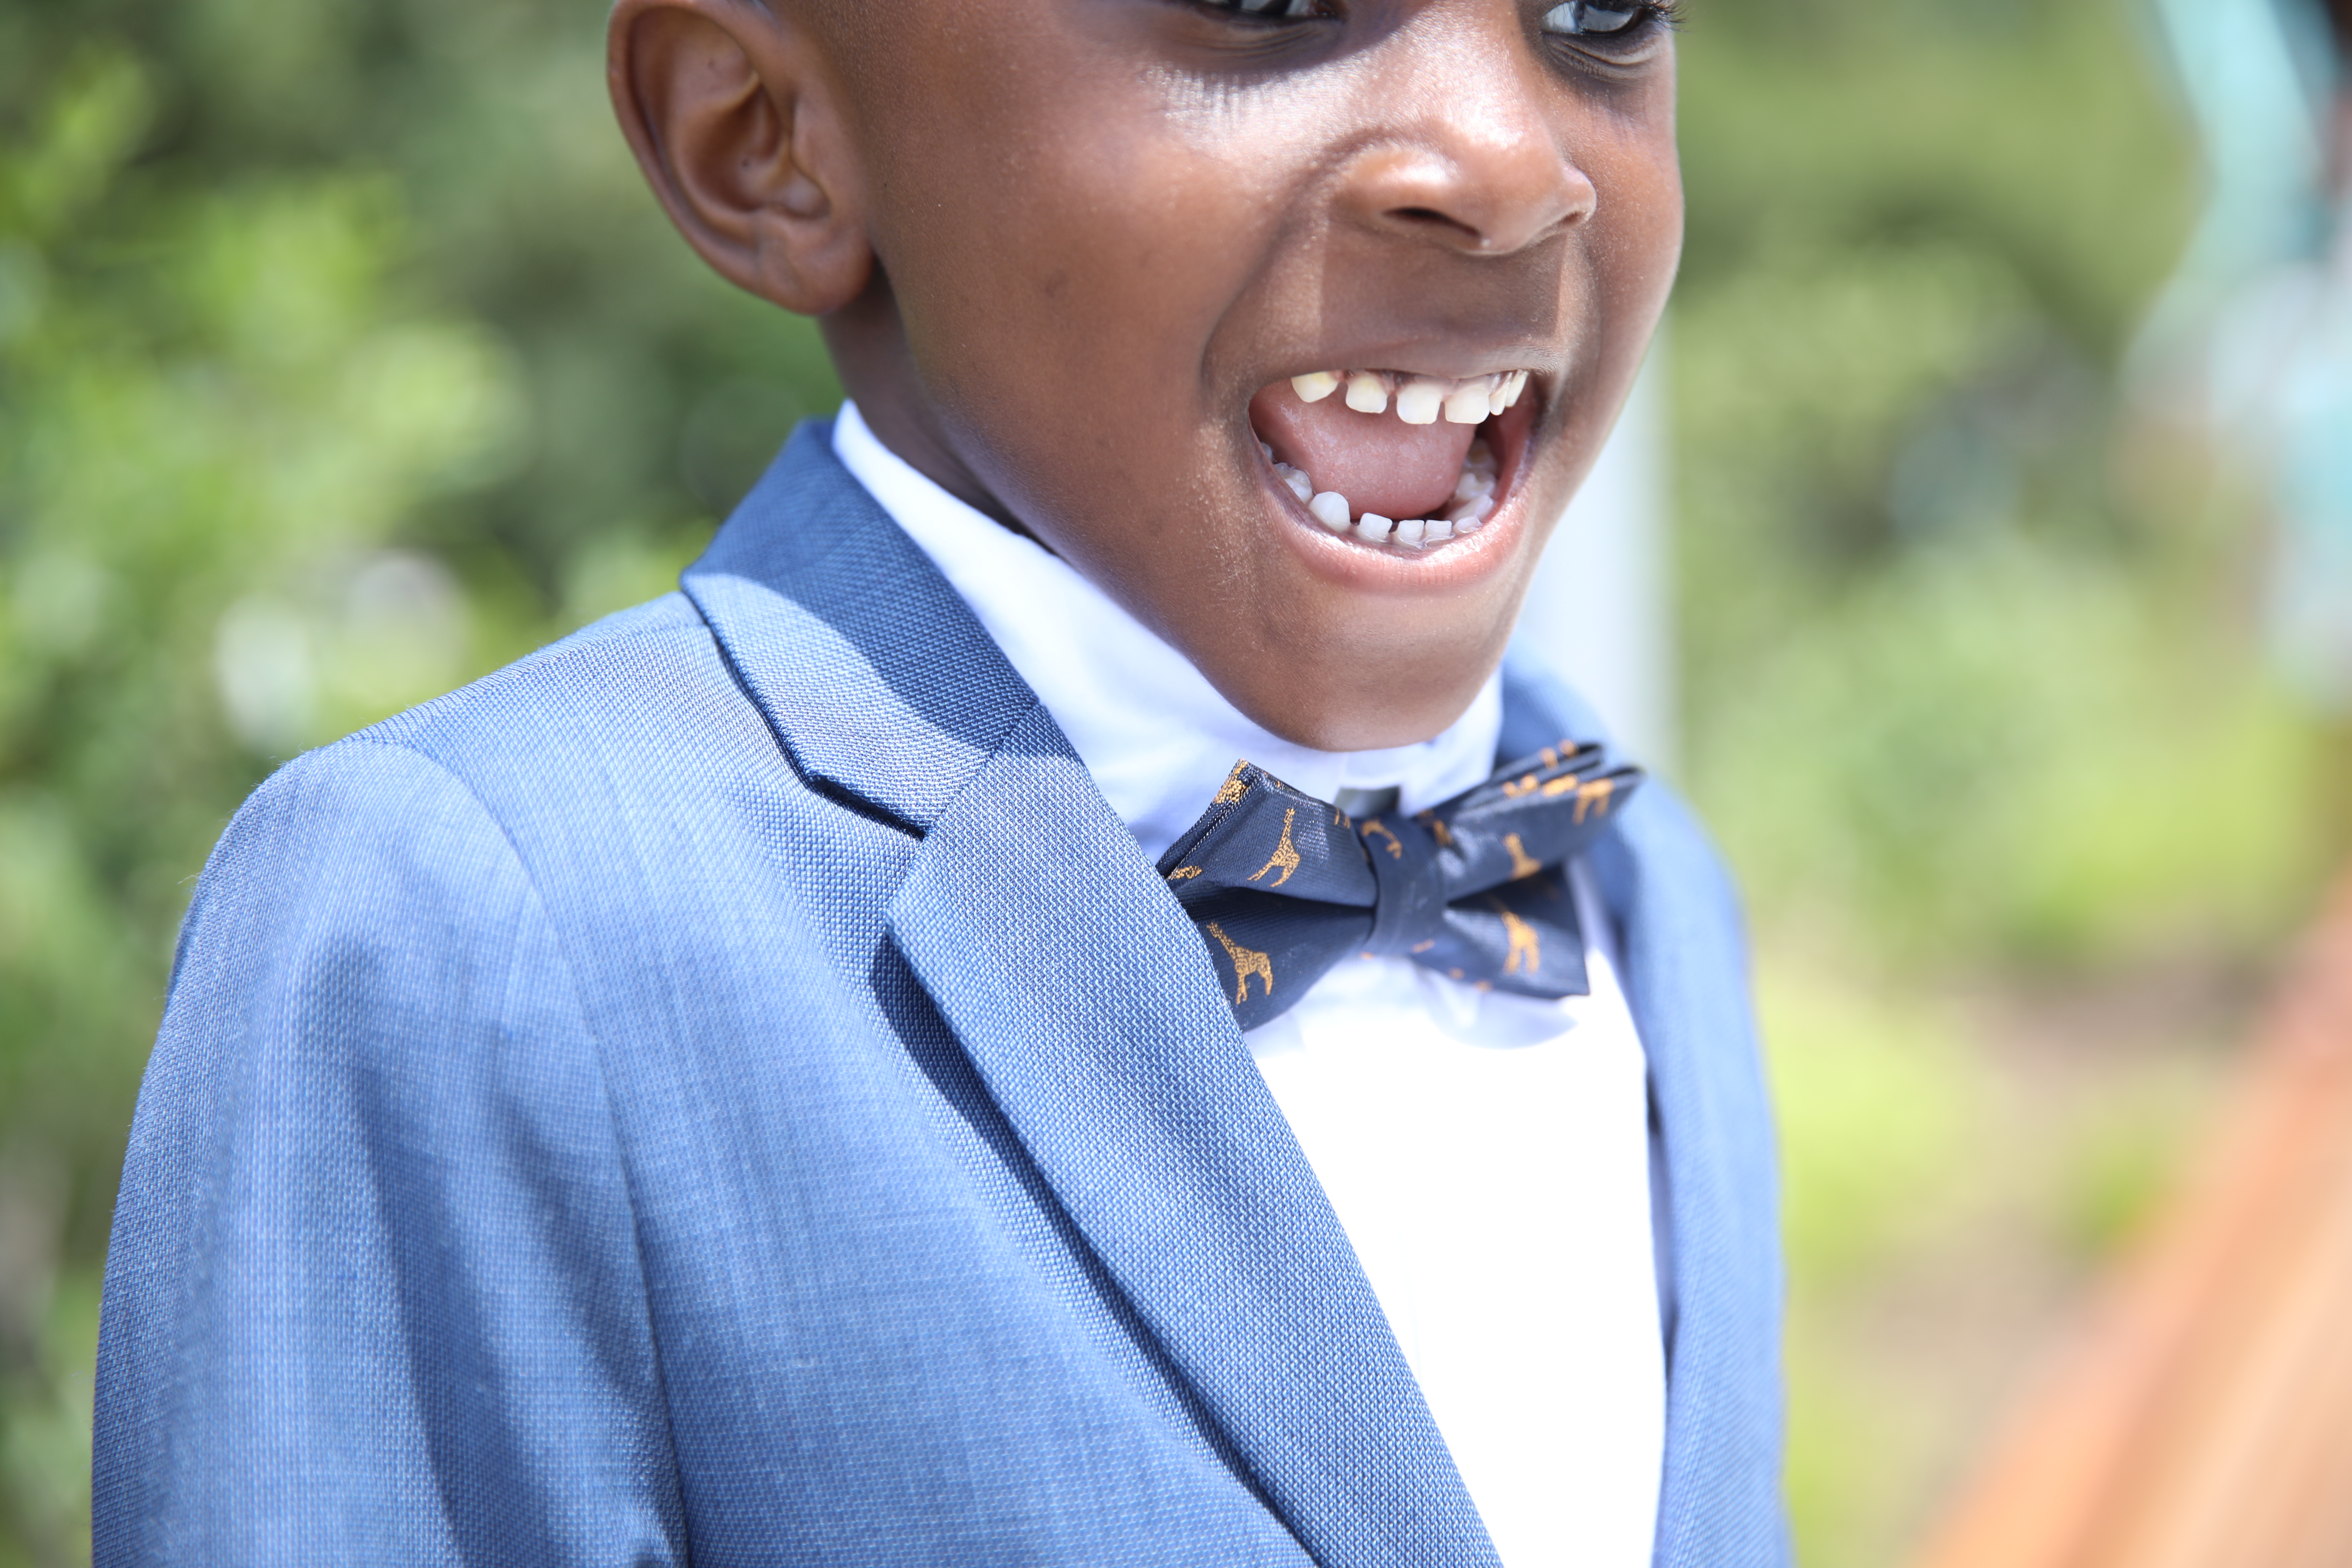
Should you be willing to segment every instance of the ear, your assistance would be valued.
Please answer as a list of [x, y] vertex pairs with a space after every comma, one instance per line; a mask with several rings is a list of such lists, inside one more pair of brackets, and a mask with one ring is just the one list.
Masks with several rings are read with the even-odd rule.
[[794, 312], [822, 316], [856, 300], [870, 278], [875, 260], [864, 220], [863, 192], [841, 115], [842, 94], [815, 38], [803, 27], [753, 0], [618, 0], [608, 26], [608, 84], [619, 120], [643, 171], [674, 223], [706, 261], [730, 280]]

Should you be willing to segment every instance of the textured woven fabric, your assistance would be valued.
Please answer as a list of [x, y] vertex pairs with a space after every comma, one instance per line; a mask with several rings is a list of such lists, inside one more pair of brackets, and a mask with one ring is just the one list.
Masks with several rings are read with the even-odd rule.
[[[819, 427], [802, 431], [676, 594], [281, 770], [232, 823], [198, 887], [135, 1122], [107, 1272], [93, 1484], [99, 1563], [1492, 1563], [1487, 1541], [1345, 1238], [1244, 1048], [1200, 940], [1041, 708], [924, 559], [838, 467]], [[1696, 831], [1653, 787], [1592, 851], [1622, 931], [1664, 1136], [1676, 1301], [1660, 1563], [1713, 1567], [1781, 1561], [1771, 1157], [1729, 895]], [[1559, 689], [1521, 680], [1510, 721], [1549, 742], [1590, 722]]]

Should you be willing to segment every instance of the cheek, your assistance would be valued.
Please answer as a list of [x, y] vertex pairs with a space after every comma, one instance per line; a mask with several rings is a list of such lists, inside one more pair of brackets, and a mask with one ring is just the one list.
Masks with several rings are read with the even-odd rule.
[[969, 461], [1012, 507], [1041, 529], [1056, 531], [1055, 515], [1107, 516], [1106, 500], [1181, 496], [1198, 488], [1202, 433], [1233, 414], [1213, 379], [1212, 343], [1261, 268], [1273, 203], [1229, 163], [1168, 136], [1082, 136], [1058, 118], [1041, 137], [1031, 123], [994, 180], [967, 163], [924, 193], [931, 215], [884, 261], [893, 277], [918, 372]]
[[1671, 92], [1661, 90], [1645, 100], [1637, 112], [1599, 120], [1585, 161], [1599, 196], [1595, 251], [1604, 287], [1616, 296], [1621, 309], [1651, 295], [1661, 305], [1678, 262], [1683, 230], [1684, 201], [1673, 125]]
[[[992, 51], [893, 94], [893, 110], [930, 106], [875, 128], [891, 162], [879, 248], [923, 362], [942, 364], [966, 348], [1001, 353], [1050, 349], [1073, 369], [1160, 360], [1160, 374], [1199, 364], [1216, 324], [1262, 272], [1296, 195], [1287, 185], [1299, 173], [1298, 129], [1253, 95], [1208, 97], [1138, 70], [1132, 59], [1097, 58], [1084, 42], [1060, 38], [1061, 49], [1006, 50], [994, 28], [961, 40]], [[1094, 384], [1080, 393], [1099, 397], [1109, 389]]]
[[[1065, 153], [1034, 173], [1038, 184], [1025, 204], [1033, 225], [1014, 241], [1031, 286], [1024, 329], [1041, 333], [1074, 363], [1150, 366], [1160, 374], [1199, 362], [1200, 346], [1241, 284], [1249, 247], [1234, 219], [1249, 205], [1223, 176], [1226, 171], [1179, 146], [1133, 138], [1100, 140], [1084, 153]], [[1099, 395], [1109, 387], [1082, 388], [1086, 395]]]
[[1571, 375], [1564, 405], [1551, 412], [1559, 424], [1534, 479], [1537, 514], [1557, 516], [1589, 474], [1633, 384], [1669, 295], [1678, 263], [1683, 231], [1683, 195], [1670, 121], [1661, 130], [1645, 118], [1609, 120], [1588, 129], [1580, 163], [1593, 181], [1599, 196], [1592, 226], [1563, 279], [1563, 299], [1584, 316], [1581, 374]]
[[1684, 199], [1670, 128], [1663, 132], [1622, 135], [1586, 162], [1601, 197], [1584, 252], [1588, 280], [1593, 395], [1612, 410], [1629, 389], [1669, 297], [1678, 266], [1683, 233]]

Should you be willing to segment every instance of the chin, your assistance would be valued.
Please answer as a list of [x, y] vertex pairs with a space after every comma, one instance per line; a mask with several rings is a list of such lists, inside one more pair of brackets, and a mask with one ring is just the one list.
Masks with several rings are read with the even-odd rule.
[[1485, 594], [1468, 603], [1426, 606], [1427, 612], [1366, 626], [1360, 606], [1342, 626], [1327, 620], [1319, 630], [1301, 637], [1294, 627], [1267, 653], [1231, 658], [1221, 656], [1241, 644], [1225, 645], [1195, 660], [1204, 676], [1253, 721], [1286, 741], [1329, 752], [1392, 748], [1430, 740], [1462, 718], [1502, 658], [1517, 598], [1514, 590], [1504, 608], [1488, 611]]

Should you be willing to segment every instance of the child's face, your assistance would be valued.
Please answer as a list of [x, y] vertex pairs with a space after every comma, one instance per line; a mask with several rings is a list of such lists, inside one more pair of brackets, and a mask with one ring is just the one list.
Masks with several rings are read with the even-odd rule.
[[[1287, 739], [1337, 750], [1425, 739], [1458, 716], [1497, 660], [1550, 525], [1591, 464], [1634, 374], [1674, 276], [1682, 230], [1668, 28], [1640, 0], [1297, 0], [1296, 21], [1243, 15], [1245, 4], [1280, 14], [1292, 0], [835, 0], [808, 19], [833, 108], [804, 97], [803, 160], [869, 248], [875, 269], [825, 319], [851, 391], [885, 438], [957, 493], [1035, 536], [1177, 646], [1244, 712]], [[1368, 542], [1362, 512], [1403, 521], [1463, 518], [1440, 543]], [[1359, 378], [1311, 402], [1293, 379], [1328, 372]], [[1484, 405], [1461, 381], [1527, 373], [1516, 404], [1502, 379]], [[1277, 463], [1348, 499], [1304, 503]], [[1493, 474], [1491, 510], [1480, 516], [1481, 467]]]

